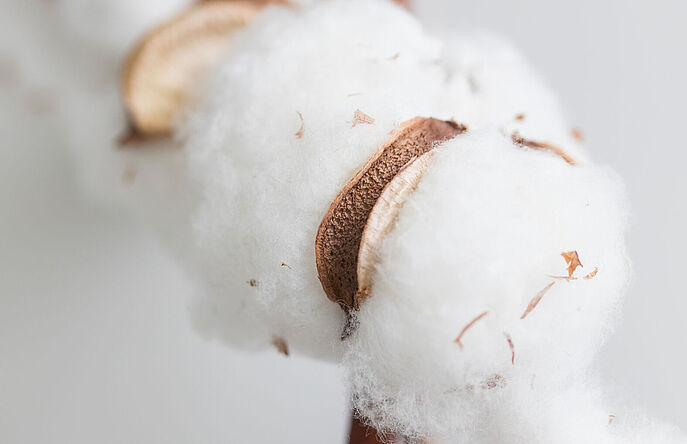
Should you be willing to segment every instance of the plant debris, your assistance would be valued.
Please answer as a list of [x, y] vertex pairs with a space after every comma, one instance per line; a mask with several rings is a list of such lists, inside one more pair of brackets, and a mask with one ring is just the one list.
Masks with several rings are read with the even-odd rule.
[[531, 300], [521, 318], [523, 319], [535, 308], [542, 298], [555, 283], [555, 281], [553, 281], [536, 294], [535, 297]]
[[289, 350], [288, 345], [284, 338], [283, 338], [279, 336], [274, 336], [271, 343], [274, 345], [278, 352], [288, 357], [289, 355]]
[[301, 124], [299, 129], [294, 135], [299, 139], [303, 137], [304, 133], [304, 120], [301, 113], [298, 111], [297, 111]]
[[454, 343], [458, 344], [458, 345], [462, 351], [463, 347], [463, 346], [461, 342], [460, 343], [461, 339], [468, 329], [469, 329], [478, 321], [484, 317], [488, 314], [488, 311], [486, 311], [480, 314], [468, 323], [461, 331], [454, 341]]
[[360, 109], [356, 109], [354, 113], [354, 119], [352, 125], [353, 128], [359, 124], [373, 124], [375, 121], [375, 119], [359, 110]]
[[506, 382], [504, 378], [500, 374], [495, 374], [490, 377], [482, 382], [481, 388], [487, 390], [499, 388], [503, 388], [506, 386]]
[[577, 165], [577, 162], [561, 148], [555, 145], [551, 144], [547, 142], [541, 142], [527, 139], [522, 137], [516, 132], [512, 134], [512, 139], [515, 144], [539, 150], [549, 150], [563, 158], [568, 164], [573, 165]]
[[514, 345], [511, 337], [507, 332], [503, 332], [504, 335], [507, 341], [511, 351], [511, 362], [513, 366], [514, 364], [514, 360], [515, 356]]
[[515, 116], [515, 120], [519, 121], [523, 121], [525, 119], [525, 115], [524, 113], [520, 113]]
[[282, 262], [281, 265], [281, 267], [285, 267], [289, 269], [291, 269], [293, 268], [284, 262]]
[[251, 279], [246, 282], [252, 287], [257, 287], [258, 285], [258, 281], [255, 279]]
[[568, 274], [569, 278], [572, 278], [574, 272], [578, 266], [583, 267], [579, 259], [578, 253], [574, 250], [575, 251], [563, 252], [562, 251], [561, 255], [564, 259], [568, 265]]
[[609, 415], [607, 416], [609, 416], [608, 425], [610, 425], [616, 417], [615, 415], [611, 414]]
[[593, 271], [583, 277], [583, 279], [588, 280], [594, 278], [598, 272], [598, 267], [595, 267]]
[[571, 134], [576, 141], [580, 142], [584, 141], [584, 137], [580, 129], [576, 128], [572, 128], [571, 130]]

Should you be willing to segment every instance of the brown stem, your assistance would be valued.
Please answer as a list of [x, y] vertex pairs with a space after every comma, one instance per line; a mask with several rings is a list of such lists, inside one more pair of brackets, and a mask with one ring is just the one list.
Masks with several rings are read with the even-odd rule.
[[392, 436], [386, 436], [383, 441], [376, 430], [364, 424], [356, 417], [354, 412], [351, 417], [351, 424], [349, 438], [349, 444], [393, 444], [397, 440]]

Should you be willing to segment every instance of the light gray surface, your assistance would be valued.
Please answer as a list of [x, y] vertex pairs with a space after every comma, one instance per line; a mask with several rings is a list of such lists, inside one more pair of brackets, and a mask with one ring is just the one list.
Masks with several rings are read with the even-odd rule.
[[[185, 311], [189, 288], [177, 267], [129, 220], [87, 205], [76, 193], [67, 162], [59, 151], [41, 145], [42, 119], [28, 110], [24, 92], [8, 93], [6, 86], [2, 91], [0, 171], [0, 443], [109, 443], [132, 442], [155, 443], [340, 443], [348, 418], [342, 374], [336, 367], [274, 353], [253, 356], [234, 352], [196, 337], [190, 329]], [[687, 429], [687, 393], [684, 313], [687, 309], [682, 273], [687, 269], [687, 226], [684, 129], [687, 69], [685, 52], [687, 3], [680, 1], [508, 1], [473, 2], [425, 1], [417, 7], [420, 15], [428, 22], [453, 26], [481, 24], [509, 35], [558, 90], [573, 121], [583, 130], [597, 161], [613, 165], [626, 180], [635, 213], [629, 240], [635, 271], [622, 325], [602, 352], [599, 369], [610, 390]]]

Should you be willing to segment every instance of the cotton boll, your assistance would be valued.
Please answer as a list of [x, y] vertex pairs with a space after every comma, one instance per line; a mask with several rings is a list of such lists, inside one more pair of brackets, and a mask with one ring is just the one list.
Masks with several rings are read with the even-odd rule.
[[[622, 187], [614, 173], [594, 165], [572, 166], [551, 152], [522, 148], [493, 128], [458, 136], [438, 149], [418, 187], [401, 209], [394, 230], [385, 238], [372, 291], [358, 313], [359, 329], [349, 340], [345, 362], [349, 368], [356, 407], [379, 428], [397, 430], [406, 435], [430, 436], [461, 433], [472, 428], [485, 409], [504, 403], [502, 387], [532, 387], [551, 392], [582, 375], [611, 328], [629, 274], [624, 246], [625, 208]], [[568, 275], [561, 252], [576, 250], [584, 266], [574, 272], [579, 279], [568, 282], [550, 275]], [[551, 282], [556, 282], [523, 320], [522, 315], [535, 295]], [[483, 312], [487, 313], [466, 331], [460, 346], [454, 342], [462, 328]], [[597, 267], [599, 273], [592, 279], [581, 278]], [[507, 338], [513, 343], [513, 356]]]
[[[238, 37], [234, 48], [206, 92], [204, 106], [191, 116], [187, 132], [191, 175], [198, 193], [198, 206], [194, 213], [195, 235], [199, 249], [194, 266], [207, 287], [195, 307], [196, 325], [204, 334], [222, 338], [225, 342], [250, 348], [268, 346], [273, 335], [284, 338], [292, 349], [316, 356], [334, 358], [341, 352], [340, 335], [344, 322], [342, 309], [327, 299], [316, 276], [314, 242], [318, 225], [339, 191], [400, 123], [418, 115], [449, 116], [436, 106], [442, 93], [442, 68], [435, 62], [440, 52], [440, 43], [426, 36], [417, 21], [401, 8], [384, 1], [336, 1], [319, 3], [299, 11], [283, 8], [269, 9]], [[354, 115], [357, 108], [375, 120], [373, 124], [355, 122]]]

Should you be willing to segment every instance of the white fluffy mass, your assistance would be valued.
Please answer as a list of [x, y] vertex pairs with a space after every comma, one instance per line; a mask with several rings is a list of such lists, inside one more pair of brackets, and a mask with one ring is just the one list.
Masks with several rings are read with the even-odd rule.
[[[198, 267], [207, 288], [195, 311], [198, 327], [229, 342], [249, 346], [268, 346], [273, 336], [281, 337], [295, 350], [332, 359], [339, 355], [343, 345], [339, 339], [344, 320], [343, 311], [327, 299], [317, 278], [314, 250], [316, 230], [330, 204], [344, 185], [387, 138], [396, 125], [419, 114], [449, 116], [437, 108], [437, 98], [442, 95], [444, 72], [439, 64], [441, 44], [426, 35], [418, 23], [406, 12], [382, 2], [350, 2], [338, 1], [299, 11], [279, 7], [265, 13], [241, 36], [210, 87], [203, 108], [191, 117], [188, 149], [192, 175], [200, 195], [193, 221], [199, 252]], [[353, 125], [356, 108], [375, 119], [374, 124]]]
[[[508, 398], [522, 386], [560, 389], [584, 373], [611, 326], [629, 274], [624, 245], [625, 210], [622, 188], [613, 172], [591, 165], [572, 166], [551, 152], [521, 148], [499, 132], [487, 129], [459, 136], [436, 149], [436, 155], [417, 188], [401, 210], [395, 228], [385, 239], [371, 296], [358, 313], [359, 328], [350, 340], [346, 361], [351, 373], [356, 407], [383, 429], [399, 429], [406, 435], [439, 436], [488, 427], [491, 420], [484, 412]], [[551, 276], [569, 276], [561, 252], [577, 251], [584, 267], [578, 268], [570, 281]], [[532, 299], [551, 282], [555, 282], [526, 317], [521, 319]], [[454, 342], [460, 331], [482, 312], [487, 314], [467, 330], [458, 344]], [[598, 272], [592, 279], [583, 278], [597, 268]]]
[[[564, 124], [555, 98], [514, 50], [493, 37], [481, 36], [473, 45], [502, 48], [480, 59], [475, 54], [492, 52], [447, 45], [429, 35], [409, 13], [384, 1], [323, 2], [300, 11], [280, 7], [267, 11], [241, 35], [205, 93], [206, 100], [185, 129], [189, 142], [187, 147], [198, 203], [194, 216], [194, 234], [200, 251], [195, 265], [207, 287], [196, 305], [196, 326], [233, 344], [267, 346], [274, 335], [285, 339], [293, 348], [317, 356], [335, 358], [342, 352], [339, 338], [344, 320], [341, 310], [325, 298], [316, 276], [314, 242], [316, 230], [329, 205], [349, 179], [402, 122], [419, 115], [456, 120], [473, 128], [496, 125], [514, 133], [516, 124], [525, 136], [527, 126], [536, 125], [538, 115], [555, 122], [556, 131]], [[374, 118], [374, 124], [353, 124], [356, 109]], [[497, 86], [506, 95], [503, 104], [489, 90]], [[520, 123], [514, 118], [523, 112], [532, 114]]]

